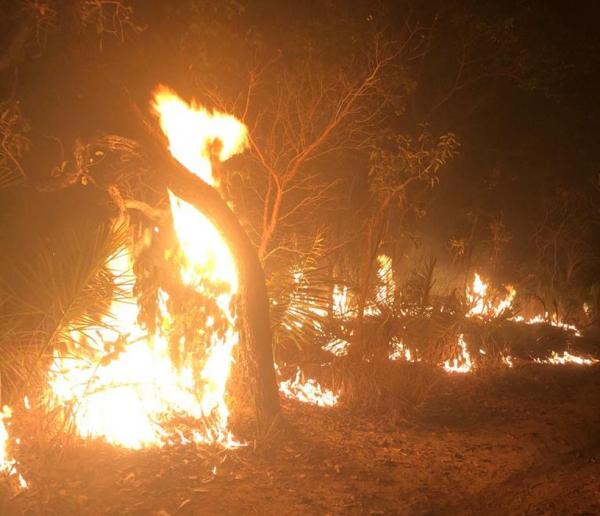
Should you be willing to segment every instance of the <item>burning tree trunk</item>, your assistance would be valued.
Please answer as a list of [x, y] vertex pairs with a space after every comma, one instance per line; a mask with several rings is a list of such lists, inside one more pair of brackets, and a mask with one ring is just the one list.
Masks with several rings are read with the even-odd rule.
[[[160, 133], [154, 124], [143, 115], [141, 110], [134, 105], [133, 109], [144, 130], [146, 147], [150, 152], [154, 167], [165, 172], [166, 186], [176, 196], [188, 203], [210, 220], [226, 242], [236, 263], [239, 281], [238, 295], [242, 361], [254, 400], [258, 433], [264, 435], [275, 421], [279, 413], [279, 397], [273, 362], [272, 339], [269, 310], [269, 303], [264, 273], [257, 251], [236, 216], [219, 193], [213, 186], [191, 171], [180, 162], [181, 157], [172, 153], [169, 135]], [[204, 153], [203, 149], [196, 148], [194, 152]], [[183, 134], [185, 138], [191, 128], [187, 128]]]
[[279, 397], [273, 364], [272, 343], [269, 312], [269, 305], [263, 270], [256, 250], [235, 215], [225, 201], [215, 189], [191, 173], [175, 159], [165, 155], [163, 161], [168, 166], [168, 187], [177, 196], [191, 204], [208, 218], [219, 230], [230, 247], [236, 260], [240, 282], [239, 293], [239, 300], [242, 341], [242, 355], [251, 386], [251, 391], [254, 397], [259, 434], [264, 434], [274, 422], [279, 412]]

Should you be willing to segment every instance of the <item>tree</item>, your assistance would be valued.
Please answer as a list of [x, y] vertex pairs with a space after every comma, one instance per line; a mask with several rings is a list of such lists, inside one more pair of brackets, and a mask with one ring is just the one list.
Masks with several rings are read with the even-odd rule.
[[245, 379], [250, 382], [250, 390], [254, 398], [258, 433], [263, 437], [271, 428], [279, 414], [279, 397], [273, 363], [272, 342], [269, 312], [269, 302], [265, 282], [264, 272], [256, 251], [236, 216], [218, 191], [190, 172], [167, 153], [167, 142], [162, 139], [147, 140], [147, 145], [156, 167], [168, 169], [167, 187], [180, 198], [189, 202], [199, 211], [206, 215], [221, 232], [228, 244], [235, 258], [238, 269], [240, 286], [239, 295], [239, 318], [241, 322], [242, 348], [242, 363], [247, 372]]
[[[324, 7], [318, 16], [307, 16], [287, 27], [284, 34], [268, 35], [279, 46], [267, 45], [265, 36], [254, 28], [238, 34], [222, 27], [223, 19], [235, 27], [243, 11], [228, 16], [226, 6], [196, 25], [190, 39], [200, 33], [210, 35], [202, 47], [186, 47], [186, 54], [194, 66], [195, 84], [210, 102], [224, 111], [235, 113], [250, 129], [250, 148], [252, 160], [242, 178], [244, 192], [253, 191], [256, 198], [239, 200], [248, 208], [248, 220], [263, 263], [292, 250], [290, 244], [305, 220], [339, 197], [339, 184], [347, 180], [339, 166], [344, 154], [365, 152], [371, 145], [377, 132], [402, 100], [395, 89], [404, 77], [402, 66], [421, 50], [423, 26], [408, 20], [396, 40], [377, 26], [367, 9], [351, 15], [341, 6]], [[232, 93], [223, 84], [244, 84], [242, 95], [238, 90]], [[210, 58], [223, 46], [230, 52], [219, 55], [218, 64]], [[239, 64], [233, 76], [230, 59]], [[308, 242], [314, 241], [314, 235], [309, 235]], [[241, 196], [233, 192], [234, 201]]]
[[403, 219], [412, 208], [410, 204], [410, 194], [414, 194], [414, 187], [432, 187], [438, 182], [441, 169], [456, 155], [458, 144], [455, 134], [450, 133], [444, 135], [434, 142], [426, 129], [414, 140], [404, 135], [396, 135], [390, 138], [372, 152], [369, 176], [373, 201], [372, 208], [366, 222], [364, 250], [361, 256], [357, 310], [352, 350], [359, 355], [364, 345], [364, 313], [370, 292], [372, 275], [381, 244], [386, 232], [386, 227], [393, 216], [395, 224], [393, 229], [397, 231], [403, 224]]
[[[46, 169], [43, 181], [37, 182], [28, 174], [21, 160], [30, 143], [24, 136], [27, 126], [19, 115], [18, 106], [14, 103], [3, 106], [0, 181], [5, 186], [19, 179], [36, 186], [38, 191], [55, 192], [82, 184], [102, 190], [104, 202], [110, 201], [119, 212], [134, 210], [152, 218], [162, 216], [160, 203], [166, 198], [166, 186], [203, 211], [223, 233], [236, 255], [240, 281], [240, 308], [238, 320], [241, 324], [244, 360], [251, 391], [254, 395], [258, 428], [261, 435], [267, 432], [278, 415], [279, 401], [273, 366], [268, 302], [263, 271], [255, 250], [232, 211], [216, 191], [188, 172], [168, 155], [164, 139], [150, 138], [135, 120], [138, 112], [127, 109], [131, 122], [125, 125], [133, 129], [133, 135], [76, 136], [73, 154], [65, 153], [61, 141], [55, 137], [62, 151], [61, 161], [50, 175], [51, 163], [42, 163]], [[73, 6], [48, 4], [34, 6], [22, 19], [25, 31], [17, 31], [5, 60], [7, 69], [24, 66], [22, 59], [30, 49], [33, 37], [42, 26], [44, 41], [34, 40], [46, 54], [38, 56], [50, 64], [62, 52], [69, 51], [86, 39], [84, 34], [93, 26], [96, 37], [80, 47], [95, 57], [109, 51], [107, 43], [122, 43], [132, 33], [139, 32], [140, 28], [134, 20], [132, 8], [124, 2], [74, 2]], [[46, 356], [64, 335], [64, 330], [79, 317], [86, 313], [85, 300], [78, 292], [89, 291], [89, 282], [98, 274], [104, 274], [101, 266], [85, 268], [85, 272], [76, 279], [85, 281], [72, 289], [77, 301], [77, 313], [69, 310], [51, 321], [54, 325], [38, 348], [40, 356]], [[142, 179], [140, 170], [150, 171], [160, 169], [161, 164], [167, 179], [151, 185], [151, 176]], [[98, 246], [93, 261], [94, 265], [103, 264], [107, 258], [105, 246]], [[120, 97], [109, 101], [109, 108], [122, 107], [128, 99]], [[11, 346], [14, 331], [6, 331], [3, 335], [3, 346]], [[156, 161], [149, 166], [143, 159], [144, 154], [152, 156]], [[61, 306], [69, 304], [58, 295], [53, 295]], [[104, 288], [97, 292], [109, 297], [114, 293]], [[75, 17], [68, 16], [70, 6], [75, 8]], [[48, 25], [51, 19], [53, 28], [62, 27], [54, 33]], [[48, 252], [61, 254], [66, 247]], [[7, 316], [13, 308], [5, 305]], [[146, 148], [140, 147], [139, 142], [144, 142]], [[69, 282], [62, 275], [60, 281]], [[28, 287], [35, 291], [35, 284]], [[67, 78], [64, 86], [70, 86]], [[46, 43], [53, 48], [47, 50]]]

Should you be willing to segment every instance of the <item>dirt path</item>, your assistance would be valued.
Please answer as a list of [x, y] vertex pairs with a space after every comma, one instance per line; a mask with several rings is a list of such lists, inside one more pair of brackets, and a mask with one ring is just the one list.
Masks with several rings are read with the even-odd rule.
[[452, 378], [419, 416], [408, 422], [392, 422], [388, 417], [356, 416], [343, 409], [326, 410], [289, 402], [284, 406], [288, 427], [276, 444], [265, 450], [242, 449], [234, 452], [218, 453], [187, 447], [126, 452], [96, 443], [63, 450], [59, 456], [46, 456], [46, 467], [29, 473], [34, 487], [1, 505], [2, 514], [133, 514], [137, 515], [296, 514], [600, 514], [600, 368], [527, 367], [484, 382], [476, 378]]

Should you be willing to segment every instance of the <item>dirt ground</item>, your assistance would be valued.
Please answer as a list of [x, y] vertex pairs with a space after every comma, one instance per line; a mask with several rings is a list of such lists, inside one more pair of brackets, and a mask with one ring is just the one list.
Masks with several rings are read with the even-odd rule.
[[285, 429], [268, 447], [216, 452], [185, 446], [138, 451], [124, 451], [96, 443], [68, 447], [46, 458], [47, 467], [27, 471], [33, 487], [13, 497], [5, 496], [0, 507], [1, 514], [60, 515], [78, 514], [151, 515], [158, 516], [232, 514], [252, 515], [357, 514], [600, 514], [600, 367], [529, 366], [486, 377], [450, 377], [418, 415], [403, 421], [393, 421], [392, 417], [354, 414], [343, 408], [325, 409], [288, 401], [284, 403]]

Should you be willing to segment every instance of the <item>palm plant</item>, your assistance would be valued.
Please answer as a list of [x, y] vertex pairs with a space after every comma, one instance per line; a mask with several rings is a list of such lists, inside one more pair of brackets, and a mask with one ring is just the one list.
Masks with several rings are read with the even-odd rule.
[[107, 315], [117, 282], [107, 266], [109, 261], [125, 243], [125, 234], [123, 230], [116, 230], [109, 224], [93, 225], [89, 222], [80, 224], [39, 242], [33, 260], [23, 260], [9, 251], [1, 254], [0, 267], [4, 274], [0, 280], [0, 372], [4, 389], [3, 396], [7, 402], [40, 385], [44, 378], [54, 351], [60, 348], [66, 349], [72, 330], [83, 330], [91, 325], [100, 325]]

